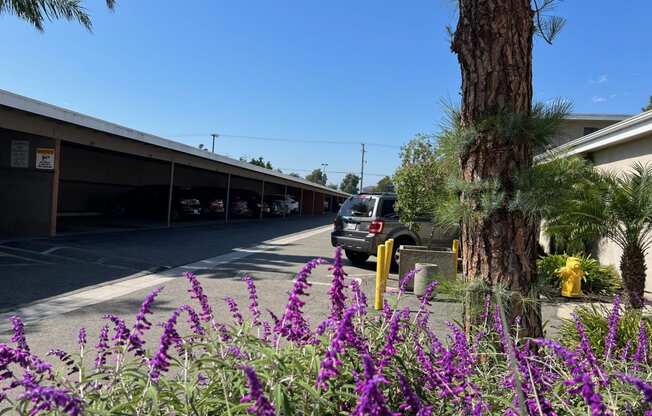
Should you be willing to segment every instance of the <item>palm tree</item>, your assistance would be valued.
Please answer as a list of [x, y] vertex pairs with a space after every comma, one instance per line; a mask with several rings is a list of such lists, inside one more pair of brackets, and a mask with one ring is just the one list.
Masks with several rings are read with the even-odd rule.
[[626, 293], [631, 307], [639, 309], [643, 306], [646, 275], [645, 256], [652, 244], [652, 164], [635, 163], [630, 171], [620, 174], [607, 173], [599, 175], [595, 185], [577, 193], [574, 199], [569, 200], [566, 209], [548, 219], [547, 227], [550, 234], [558, 235], [570, 240], [577, 240], [595, 238], [606, 238], [612, 241], [622, 249], [620, 268]]
[[[59, 19], [76, 20], [88, 30], [92, 30], [92, 21], [85, 8], [82, 4], [82, 0], [0, 0], [0, 15], [5, 14], [14, 15], [32, 24], [38, 31], [44, 31], [44, 20], [50, 21]], [[106, 4], [109, 9], [113, 10], [115, 4], [115, 0], [106, 0]]]

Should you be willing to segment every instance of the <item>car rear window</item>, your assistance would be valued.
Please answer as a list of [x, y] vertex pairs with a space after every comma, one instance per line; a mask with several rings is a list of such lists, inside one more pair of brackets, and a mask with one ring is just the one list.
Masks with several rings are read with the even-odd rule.
[[376, 202], [376, 198], [369, 196], [360, 195], [362, 196], [355, 196], [351, 197], [345, 201], [340, 210], [340, 215], [344, 216], [365, 217], [372, 217], [373, 215]]
[[398, 218], [398, 215], [395, 209], [395, 205], [396, 201], [395, 199], [383, 199], [382, 202], [381, 207], [380, 216], [384, 218], [394, 219]]

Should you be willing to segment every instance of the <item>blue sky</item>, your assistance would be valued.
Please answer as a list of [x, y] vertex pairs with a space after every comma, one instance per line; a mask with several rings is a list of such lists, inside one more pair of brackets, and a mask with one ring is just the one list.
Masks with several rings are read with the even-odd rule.
[[[1, 88], [131, 127], [194, 145], [210, 143], [210, 132], [235, 135], [352, 142], [348, 145], [260, 141], [225, 137], [218, 139], [215, 151], [232, 156], [262, 156], [287, 172], [317, 168], [328, 162], [328, 171], [360, 171], [360, 141], [386, 144], [368, 147], [367, 173], [391, 174], [397, 166], [399, 147], [417, 132], [436, 132], [442, 117], [442, 100], [457, 101], [460, 81], [457, 59], [450, 51], [445, 27], [456, 23], [454, 0], [383, 2], [370, 0], [317, 2], [281, 0], [163, 2], [159, 0], [119, 1], [114, 13], [106, 11], [101, 0], [86, 1], [95, 21], [93, 34], [73, 23], [61, 22], [48, 24], [44, 34], [10, 16], [0, 16]], [[558, 97], [572, 101], [576, 112], [637, 113], [652, 93], [649, 17], [652, 13], [652, 4], [643, 0], [630, 0], [625, 7], [606, 0], [581, 1], [567, 0], [556, 11], [569, 21], [553, 47], [537, 40], [534, 53], [535, 99], [543, 101]], [[330, 172], [329, 181], [340, 182], [342, 175]], [[369, 175], [364, 184], [374, 183], [380, 177]]]

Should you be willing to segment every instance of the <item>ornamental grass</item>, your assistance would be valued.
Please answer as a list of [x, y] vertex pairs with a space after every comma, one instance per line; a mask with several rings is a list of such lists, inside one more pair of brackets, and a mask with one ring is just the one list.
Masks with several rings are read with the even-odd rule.
[[435, 334], [431, 328], [432, 313], [430, 297], [437, 284], [431, 284], [416, 309], [401, 306], [402, 290], [379, 312], [371, 311], [358, 282], [346, 278], [339, 247], [331, 265], [330, 312], [324, 321], [313, 327], [302, 310], [309, 298], [311, 271], [328, 263], [321, 259], [312, 260], [298, 274], [281, 317], [261, 311], [253, 279], [245, 276], [242, 289], [249, 294], [249, 303], [244, 309], [231, 298], [225, 298], [232, 316], [228, 322], [217, 321], [208, 298], [196, 276], [187, 273], [189, 297], [162, 324], [159, 345], [148, 345], [142, 336], [155, 327], [148, 319], [161, 287], [146, 297], [132, 325], [117, 315], [108, 315], [97, 342], [90, 342], [83, 327], [79, 332], [77, 352], [53, 350], [44, 358], [31, 353], [20, 318], [12, 318], [14, 333], [9, 344], [0, 344], [0, 408], [12, 414], [125, 415], [532, 415], [652, 415], [652, 393], [648, 333], [643, 329], [631, 346], [617, 344], [619, 313], [612, 314], [600, 353], [595, 351], [578, 316], [575, 323], [579, 340], [576, 347], [569, 348], [552, 339], [524, 339], [518, 336], [519, 322], [505, 322], [502, 306], [488, 295], [477, 326], [467, 333], [455, 322], [447, 322], [448, 334]]

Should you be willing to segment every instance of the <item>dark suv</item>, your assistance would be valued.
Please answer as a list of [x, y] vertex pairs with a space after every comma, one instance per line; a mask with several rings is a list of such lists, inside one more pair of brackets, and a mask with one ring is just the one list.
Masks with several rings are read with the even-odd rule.
[[455, 237], [438, 231], [432, 232], [433, 228], [432, 223], [424, 221], [419, 223], [418, 232], [414, 232], [399, 221], [399, 217], [395, 209], [396, 194], [390, 193], [365, 193], [350, 197], [343, 203], [335, 220], [331, 240], [333, 246], [340, 246], [345, 249], [346, 256], [353, 263], [362, 264], [372, 255], [376, 255], [378, 245], [383, 244], [389, 239], [394, 239], [394, 251], [392, 255], [392, 262], [395, 263], [395, 254], [400, 245], [423, 245], [432, 237], [431, 245], [436, 246], [449, 247]]

